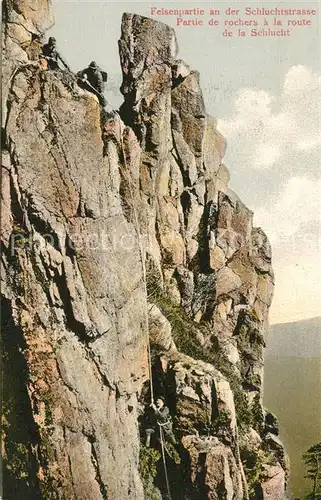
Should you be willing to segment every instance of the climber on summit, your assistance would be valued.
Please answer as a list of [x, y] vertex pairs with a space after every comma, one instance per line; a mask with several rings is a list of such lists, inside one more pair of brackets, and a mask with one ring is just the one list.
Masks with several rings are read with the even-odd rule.
[[172, 428], [172, 423], [169, 411], [169, 408], [165, 404], [163, 398], [158, 398], [156, 401], [156, 406], [153, 402], [150, 406], [154, 411], [154, 415], [157, 421], [158, 426], [162, 429], [165, 436], [166, 440], [172, 444], [177, 444]]
[[71, 71], [68, 65], [61, 56], [58, 51], [56, 47], [56, 40], [54, 37], [50, 37], [48, 41], [48, 43], [44, 44], [42, 48], [42, 53], [45, 59], [47, 60], [48, 68], [52, 70], [59, 69], [59, 59], [61, 62], [68, 71]]
[[105, 88], [105, 83], [108, 77], [107, 73], [101, 70], [101, 69], [95, 61], [92, 61], [88, 67], [83, 70], [78, 72], [77, 77], [79, 78], [78, 83], [86, 90], [88, 90], [93, 93], [97, 96], [102, 106], [106, 106], [106, 101], [103, 95]]

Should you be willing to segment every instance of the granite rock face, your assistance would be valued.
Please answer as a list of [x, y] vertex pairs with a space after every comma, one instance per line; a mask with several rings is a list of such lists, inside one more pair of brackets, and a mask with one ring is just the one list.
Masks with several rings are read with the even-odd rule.
[[38, 62], [40, 39], [52, 23], [50, 8], [45, 0], [34, 5], [21, 1], [5, 3], [3, 121], [2, 188], [2, 288], [4, 364], [8, 389], [5, 395], [4, 428], [4, 459], [8, 499], [13, 493], [23, 498], [91, 499], [147, 499], [146, 484], [155, 484], [155, 498], [166, 497], [158, 477], [144, 477], [141, 416], [151, 397], [148, 391], [149, 368], [147, 343], [149, 338], [155, 394], [166, 396], [174, 421], [174, 432], [179, 444], [180, 472], [185, 479], [175, 491], [176, 498], [255, 498], [258, 490], [263, 499], [286, 498], [286, 461], [282, 446], [271, 432], [269, 416], [262, 407], [262, 388], [264, 337], [274, 284], [270, 245], [262, 230], [252, 226], [252, 213], [228, 187], [229, 173], [223, 161], [227, 143], [216, 128], [216, 120], [206, 113], [200, 83], [200, 75], [179, 58], [175, 32], [166, 25], [132, 14], [124, 14], [119, 50], [123, 76], [124, 103], [117, 114], [103, 112], [95, 96], [79, 88], [73, 75], [62, 71], [43, 71]]

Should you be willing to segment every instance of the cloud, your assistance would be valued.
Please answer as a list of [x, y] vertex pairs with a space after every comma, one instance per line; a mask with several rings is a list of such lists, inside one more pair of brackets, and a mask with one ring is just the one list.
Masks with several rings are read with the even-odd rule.
[[275, 278], [276, 282], [275, 288], [275, 292], [270, 315], [270, 320], [271, 324], [301, 320], [313, 317], [320, 316], [320, 301], [321, 291], [320, 268], [320, 259], [316, 254], [314, 258], [304, 259], [293, 261], [291, 260], [286, 263], [277, 261], [274, 265]]
[[262, 227], [268, 235], [272, 245], [273, 261], [276, 282], [275, 293], [271, 311], [271, 321], [275, 323], [298, 320], [315, 316], [320, 313], [321, 279], [321, 179], [316, 181], [302, 177], [292, 177], [281, 192], [277, 202], [269, 206], [256, 210], [254, 216], [254, 223]]
[[299, 320], [315, 316], [320, 314], [321, 279], [321, 179], [315, 181], [302, 177], [292, 177], [282, 191], [277, 202], [266, 208], [259, 209], [255, 212], [254, 221], [257, 225], [262, 226], [267, 233], [272, 244], [273, 262], [276, 283], [270, 318], [272, 323]]
[[284, 245], [287, 239], [294, 237], [296, 241], [300, 242], [299, 249], [305, 248], [308, 245], [300, 246], [302, 238], [307, 238], [307, 233], [312, 234], [320, 229], [321, 219], [321, 178], [315, 181], [304, 177], [292, 177], [288, 181], [284, 188], [280, 192], [277, 202], [267, 206], [259, 208], [255, 211], [254, 219], [255, 225], [264, 226], [265, 230], [268, 234], [273, 245]]
[[236, 96], [234, 106], [234, 113], [232, 117], [218, 121], [218, 128], [227, 139], [230, 145], [238, 140], [237, 148], [243, 160], [247, 162], [248, 167], [257, 170], [270, 168], [290, 153], [314, 150], [321, 146], [320, 124], [321, 94], [321, 76], [302, 65], [298, 65], [291, 68], [284, 77], [284, 81], [278, 98], [263, 90], [252, 88], [241, 89]]
[[273, 261], [276, 278], [276, 290], [271, 312], [272, 322], [290, 321], [315, 316], [320, 307], [321, 283], [321, 161], [321, 76], [302, 65], [298, 65], [290, 68], [285, 75], [278, 94], [273, 95], [265, 90], [254, 88], [245, 88], [238, 91], [234, 103], [233, 113], [224, 119], [218, 121], [218, 128], [227, 139], [228, 145], [227, 155], [225, 160], [231, 172], [232, 186], [254, 212], [254, 224], [263, 228], [272, 243]]

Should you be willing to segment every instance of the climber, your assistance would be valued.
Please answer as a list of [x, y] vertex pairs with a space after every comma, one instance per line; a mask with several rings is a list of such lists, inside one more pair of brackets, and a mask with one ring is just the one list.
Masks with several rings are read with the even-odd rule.
[[208, 208], [207, 228], [207, 236], [209, 239], [211, 235], [211, 231], [215, 229], [217, 224], [218, 208], [218, 207], [217, 203], [213, 201], [209, 203]]
[[[157, 421], [158, 426], [162, 429], [166, 440], [172, 444], [177, 444], [172, 428], [172, 423], [168, 408], [165, 404], [163, 398], [158, 398], [156, 401], [156, 406], [153, 402], [150, 406], [154, 411], [154, 415]], [[146, 429], [147, 438], [146, 442], [150, 441], [148, 439], [151, 429]]]
[[47, 61], [48, 68], [52, 70], [59, 69], [59, 65], [58, 61], [60, 60], [61, 62], [68, 71], [71, 71], [68, 65], [61, 56], [57, 50], [56, 45], [56, 40], [54, 37], [50, 37], [47, 43], [43, 45], [42, 50], [43, 55]]
[[101, 70], [96, 62], [92, 61], [88, 67], [83, 70], [78, 72], [77, 77], [79, 78], [78, 82], [82, 88], [86, 89], [95, 94], [98, 98], [101, 105], [105, 107], [107, 103], [103, 95], [105, 88], [105, 83], [108, 77], [107, 73]]

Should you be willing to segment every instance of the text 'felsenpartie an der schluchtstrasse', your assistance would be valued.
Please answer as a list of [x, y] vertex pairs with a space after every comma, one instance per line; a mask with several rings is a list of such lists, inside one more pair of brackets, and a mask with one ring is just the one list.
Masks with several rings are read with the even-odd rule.
[[239, 8], [224, 6], [224, 8], [207, 8], [203, 7], [183, 8], [172, 8], [154, 6], [150, 8], [150, 15], [155, 18], [164, 17], [170, 17], [175, 19], [175, 26], [182, 28], [187, 27], [214, 27], [224, 37], [289, 37], [295, 30], [308, 28], [318, 21], [318, 10], [316, 9], [285, 7], [287, 8], [250, 7], [246, 6]]

